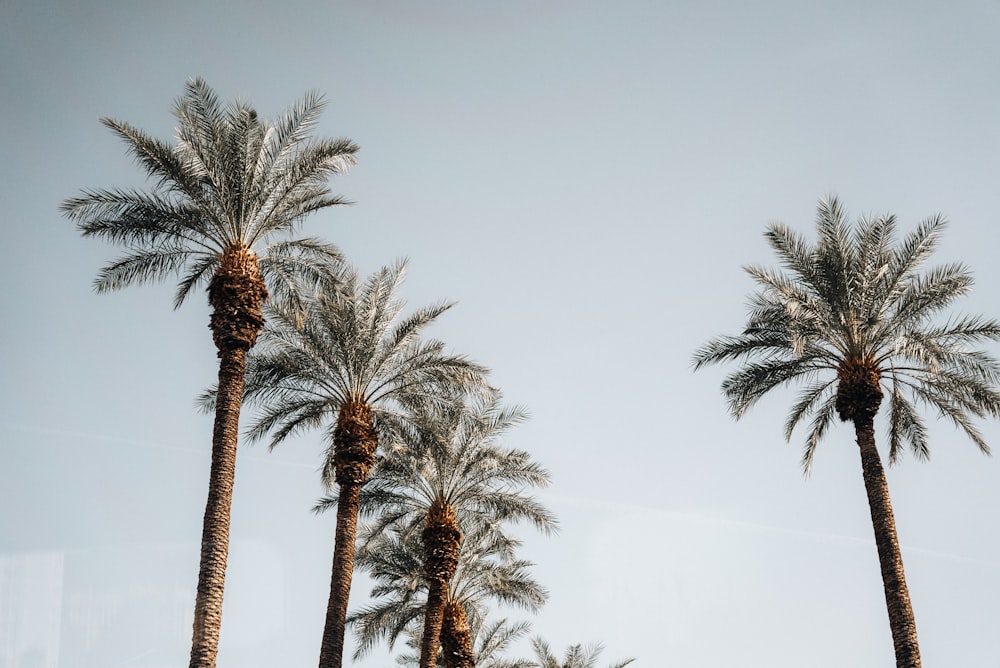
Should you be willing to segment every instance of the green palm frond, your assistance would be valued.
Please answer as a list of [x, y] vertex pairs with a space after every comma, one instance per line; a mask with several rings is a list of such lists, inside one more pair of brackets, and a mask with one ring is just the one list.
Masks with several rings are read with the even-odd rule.
[[926, 459], [930, 456], [926, 436], [926, 430], [923, 423], [911, 402], [899, 391], [902, 386], [898, 383], [893, 383], [890, 399], [890, 413], [889, 459], [891, 463], [898, 460], [904, 442], [910, 445], [912, 451], [920, 459]]
[[151, 250], [137, 251], [119, 258], [102, 269], [94, 283], [95, 289], [99, 292], [116, 290], [128, 285], [157, 282], [166, 276], [179, 272], [189, 260], [192, 253], [186, 248], [179, 246], [161, 246]]
[[801, 465], [805, 476], [810, 475], [814, 455], [820, 441], [833, 421], [835, 413], [836, 394], [831, 393], [826, 399], [810, 410], [812, 417], [809, 433], [806, 440], [801, 461]]

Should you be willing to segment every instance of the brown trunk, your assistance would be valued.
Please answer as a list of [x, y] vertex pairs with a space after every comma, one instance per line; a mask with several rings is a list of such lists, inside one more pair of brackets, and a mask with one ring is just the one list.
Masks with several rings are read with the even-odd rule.
[[255, 256], [249, 250], [236, 250], [225, 253], [209, 287], [209, 299], [213, 309], [210, 325], [217, 348], [220, 362], [208, 497], [204, 517], [200, 564], [195, 606], [190, 668], [214, 668], [218, 649], [229, 538], [230, 512], [234, 479], [239, 417], [243, 390], [246, 354], [255, 341], [262, 324], [261, 307], [266, 294]]
[[880, 563], [885, 596], [895, 652], [897, 668], [920, 668], [921, 664], [914, 616], [905, 579], [903, 565], [885, 475], [875, 443], [872, 416], [855, 420], [856, 437], [860, 450], [865, 484]]
[[454, 509], [446, 503], [435, 501], [428, 511], [426, 523], [422, 536], [425, 553], [424, 567], [429, 586], [425, 617], [425, 623], [421, 646], [420, 668], [435, 668], [442, 626], [446, 591], [457, 568], [462, 536], [458, 526]]
[[261, 278], [256, 255], [248, 249], [230, 249], [225, 252], [218, 268], [209, 285], [209, 300], [213, 309], [210, 325], [220, 358], [227, 350], [248, 350], [252, 347], [263, 324], [262, 305], [267, 296], [266, 288]]
[[450, 599], [445, 605], [444, 610], [441, 634], [441, 644], [446, 668], [475, 668], [475, 657], [472, 647], [471, 631], [464, 607], [459, 603]]
[[334, 437], [334, 460], [336, 480], [340, 488], [337, 510], [337, 521], [330, 593], [319, 661], [320, 668], [338, 668], [342, 667], [346, 614], [353, 573], [360, 489], [368, 479], [370, 469], [374, 464], [378, 441], [371, 409], [361, 398], [341, 405]]
[[330, 590], [319, 663], [320, 668], [341, 668], [343, 657], [346, 614], [353, 574], [358, 510], [359, 485], [341, 486], [338, 502], [335, 544], [332, 568]]

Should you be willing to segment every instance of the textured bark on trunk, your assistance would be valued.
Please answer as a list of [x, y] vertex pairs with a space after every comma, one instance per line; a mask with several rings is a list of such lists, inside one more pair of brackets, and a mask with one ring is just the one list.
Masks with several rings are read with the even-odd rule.
[[921, 668], [915, 622], [905, 578], [888, 488], [880, 458], [875, 444], [874, 419], [882, 399], [879, 369], [873, 357], [859, 357], [846, 358], [838, 370], [838, 390], [836, 408], [841, 420], [853, 422], [861, 457], [863, 474], [879, 559], [890, 626], [893, 639], [897, 668]]
[[194, 617], [190, 668], [214, 668], [219, 644], [225, 576], [229, 543], [230, 513], [234, 480], [238, 428], [247, 352], [254, 343], [263, 323], [261, 308], [267, 294], [260, 276], [256, 257], [251, 251], [236, 249], [224, 253], [219, 268], [209, 285], [209, 299], [213, 309], [210, 325], [220, 361], [208, 497], [204, 516], [200, 563]]
[[472, 646], [471, 630], [469, 625], [464, 607], [459, 603], [453, 600], [448, 600], [444, 609], [440, 643], [443, 651], [445, 668], [475, 668], [475, 657]]
[[437, 664], [437, 657], [442, 626], [445, 592], [445, 585], [437, 581], [430, 581], [425, 613], [425, 622], [421, 644], [420, 663], [420, 668], [435, 668]]
[[336, 480], [340, 488], [337, 510], [337, 522], [330, 592], [319, 660], [319, 668], [341, 668], [343, 660], [345, 623], [354, 565], [360, 488], [367, 482], [370, 469], [374, 464], [378, 441], [371, 408], [360, 397], [341, 406], [334, 435], [334, 463]]
[[319, 664], [320, 668], [340, 668], [343, 656], [346, 614], [353, 573], [358, 510], [359, 486], [352, 485], [341, 488], [338, 501], [335, 545], [331, 576], [330, 592], [322, 641]]
[[420, 668], [434, 668], [436, 664], [444, 613], [445, 598], [448, 587], [457, 569], [462, 535], [459, 529], [454, 509], [449, 504], [436, 502], [430, 506], [422, 536], [425, 553], [424, 567], [429, 587], [425, 615], [425, 623], [421, 645]]
[[907, 586], [886, 479], [875, 443], [872, 416], [855, 420], [856, 437], [860, 449], [864, 479], [880, 563], [888, 614], [894, 646], [897, 668], [921, 668], [915, 621]]

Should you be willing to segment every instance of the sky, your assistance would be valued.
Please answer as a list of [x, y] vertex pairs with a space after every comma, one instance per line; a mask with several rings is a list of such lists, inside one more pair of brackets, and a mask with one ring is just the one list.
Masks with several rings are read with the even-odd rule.
[[[784, 442], [782, 425], [793, 394], [779, 390], [735, 423], [718, 388], [726, 368], [691, 371], [691, 356], [707, 339], [740, 332], [751, 283], [742, 266], [774, 263], [761, 233], [774, 220], [812, 237], [816, 202], [836, 192], [852, 215], [894, 212], [903, 231], [940, 212], [950, 220], [935, 261], [967, 263], [977, 283], [956, 311], [1000, 316], [996, 190], [1000, 168], [1000, 5], [994, 2], [608, 2], [310, 1], [40, 2], [0, 0], [0, 200], [3, 214], [0, 416], [0, 668], [167, 668], [187, 661], [212, 424], [193, 404], [218, 372], [204, 295], [173, 312], [170, 283], [97, 296], [92, 278], [119, 251], [81, 236], [57, 208], [86, 187], [144, 187], [143, 175], [99, 118], [122, 119], [164, 140], [173, 137], [172, 104], [188, 79], [203, 76], [223, 99], [249, 99], [264, 117], [274, 117], [311, 89], [328, 100], [316, 135], [348, 137], [359, 144], [358, 165], [332, 185], [355, 205], [313, 215], [303, 230], [332, 241], [365, 274], [404, 256], [410, 259], [404, 297], [414, 307], [446, 299], [458, 301], [430, 333], [487, 366], [509, 402], [527, 406], [532, 420], [510, 432], [506, 444], [528, 450], [552, 472], [553, 484], [539, 496], [562, 521], [555, 538], [517, 529], [551, 599], [538, 615], [499, 609], [509, 619], [527, 619], [558, 653], [573, 643], [604, 642], [604, 662], [636, 656], [636, 666], [880, 667], [893, 664], [892, 646], [857, 450], [850, 427], [837, 424], [820, 447], [809, 479], [799, 469], [803, 432]], [[275, 449], [240, 444], [219, 667], [250, 668], [315, 664], [318, 655], [332, 556], [334, 517], [313, 515], [325, 438], [316, 432]], [[931, 414], [931, 461], [906, 457], [887, 473], [925, 667], [996, 668], [1000, 659], [1000, 467]], [[355, 665], [388, 668], [394, 661], [383, 649]], [[982, 424], [987, 441], [1000, 448], [1000, 425]], [[368, 582], [358, 577], [351, 607], [364, 603]]]

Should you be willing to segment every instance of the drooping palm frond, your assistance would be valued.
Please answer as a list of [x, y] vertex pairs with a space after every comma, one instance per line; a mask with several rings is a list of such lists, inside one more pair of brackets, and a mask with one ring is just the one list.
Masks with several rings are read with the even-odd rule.
[[731, 413], [738, 418], [766, 394], [779, 386], [798, 385], [803, 388], [785, 424], [786, 440], [803, 418], [812, 420], [803, 455], [803, 469], [808, 473], [816, 446], [833, 419], [838, 373], [848, 360], [869, 360], [875, 367], [885, 396], [889, 397], [889, 458], [894, 462], [905, 445], [919, 458], [927, 457], [926, 429], [919, 407], [931, 407], [962, 430], [986, 453], [989, 449], [971, 419], [1000, 416], [1000, 394], [996, 390], [1000, 369], [994, 357], [975, 346], [1000, 340], [1000, 321], [969, 315], [942, 322], [937, 318], [970, 289], [973, 281], [965, 265], [953, 264], [922, 270], [934, 250], [946, 221], [940, 216], [931, 217], [897, 243], [894, 216], [864, 217], [852, 227], [839, 200], [833, 197], [820, 201], [817, 214], [817, 243], [811, 243], [784, 225], [772, 224], [764, 234], [781, 263], [781, 271], [752, 265], [746, 270], [759, 287], [749, 298], [747, 325], [742, 334], [716, 338], [694, 353], [694, 369], [715, 363], [737, 362], [741, 365], [723, 380], [723, 388]]
[[178, 122], [174, 144], [162, 141], [125, 122], [105, 118], [101, 121], [119, 137], [150, 179], [151, 190], [89, 189], [63, 202], [60, 210], [76, 223], [83, 236], [96, 237], [125, 248], [125, 254], [100, 271], [94, 285], [101, 292], [161, 280], [174, 274], [179, 280], [174, 307], [184, 302], [195, 286], [207, 284], [225, 251], [238, 248], [253, 251], [260, 261], [260, 270], [269, 290], [281, 297], [295, 295], [294, 282], [342, 262], [339, 251], [332, 245], [312, 239], [277, 239], [275, 235], [295, 231], [305, 216], [320, 209], [349, 203], [329, 190], [329, 178], [346, 172], [354, 163], [358, 146], [346, 139], [313, 138], [309, 135], [325, 103], [319, 95], [309, 92], [277, 121], [263, 121], [247, 103], [238, 101], [224, 107], [202, 78], [188, 81], [185, 92], [175, 103], [174, 114]]

